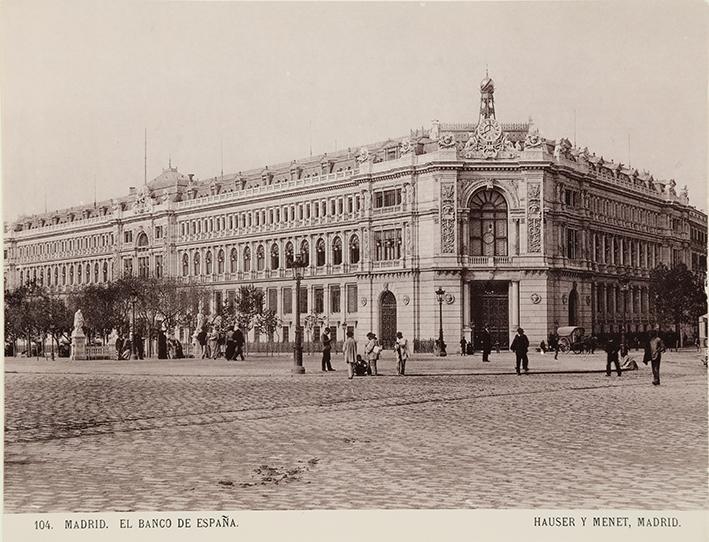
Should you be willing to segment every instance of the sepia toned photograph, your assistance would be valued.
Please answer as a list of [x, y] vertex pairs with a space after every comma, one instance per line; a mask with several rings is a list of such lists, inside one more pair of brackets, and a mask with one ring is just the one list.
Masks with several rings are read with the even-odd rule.
[[[101, 524], [80, 523], [95, 514], [196, 511], [210, 529], [236, 528], [238, 511], [539, 510], [526, 528], [576, 527], [580, 519], [552, 511], [637, 511], [605, 514], [602, 526], [667, 537], [681, 522], [672, 511], [703, 512], [709, 507], [707, 416], [707, 10], [702, 2], [611, 3], [507, 2], [64, 2], [7, 0], [0, 8], [4, 318], [4, 512], [9, 515], [61, 513], [67, 519], [32, 522], [32, 532], [101, 530]], [[117, 537], [139, 530], [133, 519], [115, 526]]]

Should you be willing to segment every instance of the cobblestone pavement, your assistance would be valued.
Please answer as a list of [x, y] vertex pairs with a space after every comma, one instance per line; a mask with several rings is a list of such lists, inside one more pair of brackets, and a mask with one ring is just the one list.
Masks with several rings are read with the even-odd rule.
[[640, 370], [605, 377], [603, 355], [530, 356], [530, 375], [515, 376], [511, 353], [493, 354], [491, 363], [481, 363], [480, 356], [414, 359], [408, 363], [408, 377], [396, 377], [391, 352], [379, 363], [383, 376], [348, 379], [340, 355], [336, 359], [336, 373], [321, 373], [317, 358], [306, 358], [307, 375], [291, 375], [287, 357], [260, 357], [242, 362], [176, 360], [67, 362], [12, 359], [5, 360], [5, 512], [380, 508], [556, 508], [703, 509], [707, 507], [707, 372], [696, 352], [668, 353], [663, 361], [662, 386], [652, 387], [650, 369], [640, 363]]

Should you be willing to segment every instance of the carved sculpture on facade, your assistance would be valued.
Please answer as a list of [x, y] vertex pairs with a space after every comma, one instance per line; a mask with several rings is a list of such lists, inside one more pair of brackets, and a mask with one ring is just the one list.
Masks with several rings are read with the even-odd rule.
[[440, 135], [438, 139], [438, 144], [439, 148], [451, 148], [456, 146], [456, 142], [455, 135], [449, 132], [447, 132]]
[[368, 161], [369, 159], [369, 152], [367, 148], [366, 147], [362, 147], [356, 157], [358, 163], [363, 163]]
[[544, 140], [536, 130], [533, 132], [528, 133], [525, 139], [524, 145], [525, 149], [538, 148], [542, 146]]
[[515, 158], [519, 156], [519, 152], [522, 150], [521, 143], [517, 147], [514, 142], [508, 139], [507, 133], [502, 131], [501, 125], [492, 119], [483, 129], [480, 124], [475, 131], [468, 134], [468, 139], [462, 147], [461, 152], [463, 158], [472, 159]]
[[541, 188], [539, 183], [529, 183], [527, 186], [527, 218], [528, 228], [527, 237], [528, 245], [527, 249], [529, 253], [536, 253], [541, 252], [541, 201], [540, 192]]
[[440, 217], [441, 235], [441, 253], [455, 253], [455, 229], [456, 225], [455, 216], [455, 186], [451, 183], [447, 184], [441, 184], [441, 193], [440, 197], [441, 203]]
[[438, 120], [433, 120], [432, 122], [432, 126], [429, 134], [429, 138], [432, 140], [438, 140], [439, 136], [440, 124]]
[[406, 138], [401, 141], [400, 153], [401, 157], [409, 154], [413, 151], [413, 146], [410, 139]]
[[139, 190], [133, 205], [133, 209], [136, 213], [140, 213], [151, 210], [154, 203], [152, 197], [151, 192], [147, 185], [145, 185]]

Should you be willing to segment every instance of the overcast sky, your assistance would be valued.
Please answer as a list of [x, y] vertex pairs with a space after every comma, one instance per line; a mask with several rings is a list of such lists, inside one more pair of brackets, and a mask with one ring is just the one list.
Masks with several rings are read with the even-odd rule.
[[702, 3], [385, 3], [213, 3], [41, 2], [5, 0], [2, 5], [0, 84], [2, 115], [2, 179], [4, 219], [45, 210], [45, 195], [49, 210], [93, 201], [95, 188], [98, 200], [127, 194], [128, 187], [143, 183], [144, 129], [148, 132], [148, 179], [156, 177], [171, 159], [181, 172], [204, 178], [220, 173], [222, 141], [225, 174], [307, 156], [311, 144], [315, 154], [400, 136], [437, 118], [444, 122], [477, 121], [479, 85], [487, 64], [494, 82], [497, 117], [504, 122], [526, 121], [531, 114], [545, 138], [573, 137], [575, 116], [577, 143], [597, 153], [689, 186], [692, 204], [707, 208], [707, 10]]

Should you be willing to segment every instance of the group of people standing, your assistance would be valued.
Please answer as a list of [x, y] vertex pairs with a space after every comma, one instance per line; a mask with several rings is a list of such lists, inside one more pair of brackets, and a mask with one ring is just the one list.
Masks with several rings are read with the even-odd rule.
[[199, 349], [201, 359], [217, 359], [223, 356], [227, 360], [245, 360], [243, 350], [245, 342], [245, 337], [242, 331], [236, 326], [227, 328], [226, 331], [222, 331], [215, 325], [204, 325], [196, 334], [195, 339]]
[[[365, 360], [358, 354], [357, 344], [354, 338], [354, 334], [352, 330], [346, 332], [346, 339], [343, 346], [343, 354], [344, 360], [348, 367], [348, 378], [352, 379], [355, 374], [361, 375], [368, 374], [374, 376], [378, 376], [378, 372], [377, 363], [382, 352], [382, 348], [375, 334], [371, 332], [367, 334], [367, 343], [364, 349]], [[396, 333], [396, 339], [394, 345], [394, 350], [397, 356], [397, 375], [401, 376], [405, 376], [406, 361], [408, 360], [410, 353], [408, 342], [400, 331]], [[323, 365], [325, 362], [325, 351], [323, 351]], [[329, 350], [328, 352], [328, 364], [329, 362]]]

